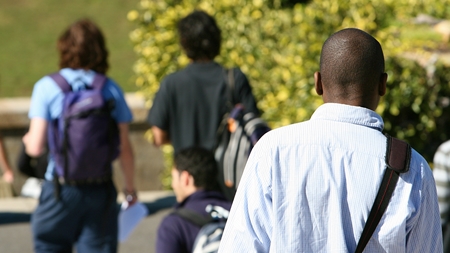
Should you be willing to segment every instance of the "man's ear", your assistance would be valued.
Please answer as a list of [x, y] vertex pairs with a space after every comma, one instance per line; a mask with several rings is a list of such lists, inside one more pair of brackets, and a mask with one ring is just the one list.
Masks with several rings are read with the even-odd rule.
[[186, 171], [182, 171], [181, 173], [180, 171], [180, 180], [181, 184], [185, 186], [189, 185], [190, 181], [190, 179], [191, 175]]
[[323, 95], [323, 89], [322, 84], [320, 71], [319, 73], [318, 71], [314, 73], [315, 85], [315, 89], [317, 94], [319, 95]]
[[380, 96], [384, 96], [386, 93], [386, 89], [388, 74], [386, 73], [382, 73], [380, 77], [380, 80], [378, 90]]
[[186, 171], [181, 172], [185, 174], [182, 175], [182, 182], [183, 186], [188, 187], [195, 187], [195, 181], [193, 176]]

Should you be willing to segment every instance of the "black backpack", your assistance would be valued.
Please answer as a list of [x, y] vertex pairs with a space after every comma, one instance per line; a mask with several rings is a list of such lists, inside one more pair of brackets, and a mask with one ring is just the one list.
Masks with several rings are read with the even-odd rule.
[[219, 182], [222, 192], [229, 200], [233, 200], [237, 187], [239, 183], [246, 163], [249, 155], [253, 147], [262, 136], [270, 130], [266, 122], [252, 112], [247, 112], [242, 104], [234, 102], [233, 98], [234, 86], [234, 69], [230, 69], [224, 74], [227, 85], [228, 102], [230, 109], [228, 113], [224, 115], [217, 132], [216, 146], [214, 152], [215, 157], [219, 168]]

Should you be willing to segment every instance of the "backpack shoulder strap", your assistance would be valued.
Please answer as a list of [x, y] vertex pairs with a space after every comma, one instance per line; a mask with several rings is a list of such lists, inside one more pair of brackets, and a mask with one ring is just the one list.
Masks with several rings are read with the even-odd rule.
[[[64, 93], [71, 92], [72, 88], [65, 78], [58, 72], [49, 75], [57, 84]], [[98, 73], [96, 73], [93, 80], [92, 85], [93, 89], [101, 90], [106, 82], [107, 79], [105, 75]]]
[[96, 73], [93, 80], [92, 85], [93, 88], [97, 90], [101, 90], [106, 82], [107, 79], [105, 75], [98, 73]]
[[204, 216], [203, 216], [196, 212], [192, 210], [184, 208], [178, 208], [180, 209], [176, 209], [173, 213], [194, 224], [200, 227], [201, 227], [211, 222], [212, 220], [212, 218], [208, 218]]
[[385, 158], [386, 168], [383, 179], [373, 205], [359, 241], [355, 253], [361, 253], [364, 249], [370, 239], [389, 203], [391, 197], [396, 186], [400, 173], [406, 173], [409, 169], [411, 154], [411, 148], [409, 144], [396, 138], [386, 135], [387, 139], [386, 155]]
[[70, 85], [66, 80], [59, 72], [55, 72], [55, 73], [49, 75], [49, 77], [51, 77], [53, 79], [63, 92], [64, 93], [70, 92], [72, 89]]
[[236, 103], [234, 94], [235, 90], [235, 85], [234, 70], [233, 68], [227, 69], [226, 68], [222, 71], [224, 71], [224, 76], [226, 85], [227, 95], [227, 104], [229, 104], [230, 108], [233, 108]]

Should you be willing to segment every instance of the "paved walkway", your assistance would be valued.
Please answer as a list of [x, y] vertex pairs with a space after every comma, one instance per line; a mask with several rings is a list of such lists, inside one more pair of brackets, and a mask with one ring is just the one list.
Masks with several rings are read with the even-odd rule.
[[[33, 252], [31, 234], [29, 220], [32, 212], [37, 204], [37, 200], [28, 198], [17, 197], [13, 198], [0, 199], [0, 238], [1, 252], [14, 253], [22, 253]], [[149, 216], [142, 221], [136, 228], [127, 240], [119, 245], [119, 253], [136, 253], [147, 252], [151, 253], [155, 252], [155, 247], [156, 231], [162, 218], [170, 212], [170, 209], [176, 201], [172, 191], [151, 191], [147, 192], [138, 192], [139, 200], [144, 203], [149, 210]], [[119, 195], [118, 204], [123, 200], [123, 195]]]

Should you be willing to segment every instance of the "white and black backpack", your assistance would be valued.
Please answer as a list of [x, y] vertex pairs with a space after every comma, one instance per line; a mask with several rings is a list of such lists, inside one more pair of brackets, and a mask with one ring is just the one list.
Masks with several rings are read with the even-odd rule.
[[234, 86], [234, 73], [233, 69], [229, 69], [224, 75], [227, 86], [228, 104], [229, 111], [224, 115], [221, 123], [217, 131], [216, 144], [214, 151], [215, 158], [218, 163], [219, 173], [219, 182], [223, 194], [232, 202], [234, 196], [248, 158], [253, 147], [260, 138], [266, 133], [271, 130], [266, 122], [253, 112], [248, 112], [241, 102], [233, 100]]
[[214, 253], [218, 252], [219, 247], [223, 232], [225, 227], [226, 221], [228, 217], [229, 211], [219, 206], [207, 205], [206, 210], [209, 215], [207, 216], [203, 216], [196, 212], [190, 209], [182, 208], [176, 209], [173, 213], [192, 223], [202, 228], [199, 232], [196, 237], [195, 241], [193, 245], [192, 253]]

